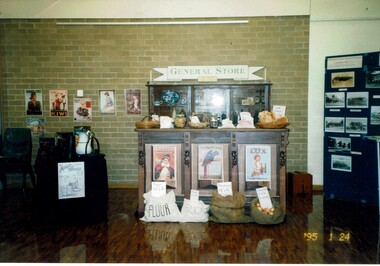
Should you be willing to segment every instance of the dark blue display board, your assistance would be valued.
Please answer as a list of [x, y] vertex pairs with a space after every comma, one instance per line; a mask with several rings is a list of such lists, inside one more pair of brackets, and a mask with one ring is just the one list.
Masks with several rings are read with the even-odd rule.
[[378, 157], [377, 142], [371, 139], [380, 135], [380, 65], [379, 60], [380, 52], [334, 56], [326, 57], [325, 64], [324, 129], [324, 194], [327, 198], [331, 198], [374, 205], [379, 205], [378, 182]]

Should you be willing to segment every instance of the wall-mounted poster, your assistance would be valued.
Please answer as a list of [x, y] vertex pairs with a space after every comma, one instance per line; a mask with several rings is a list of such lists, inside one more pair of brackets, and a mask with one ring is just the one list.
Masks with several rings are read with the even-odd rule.
[[370, 124], [373, 125], [380, 125], [380, 106], [371, 106], [371, 107]]
[[351, 138], [338, 137], [328, 136], [327, 142], [328, 146], [328, 152], [351, 152]]
[[74, 98], [74, 105], [73, 103], [74, 111], [74, 121], [77, 122], [91, 122], [92, 120], [92, 99], [90, 98]]
[[141, 90], [127, 90], [127, 89], [123, 92], [125, 92], [125, 102], [126, 114], [129, 115], [137, 115], [141, 114]]
[[218, 180], [222, 181], [224, 177], [223, 174], [223, 157], [224, 153], [222, 144], [199, 144], [198, 149], [198, 180]]
[[40, 137], [44, 137], [45, 127], [45, 120], [41, 118], [27, 118], [26, 125], [31, 131], [32, 137], [35, 138], [39, 139]]
[[74, 162], [58, 163], [58, 199], [65, 199], [85, 197], [85, 174], [84, 161], [80, 162]]
[[325, 117], [325, 132], [340, 132], [344, 133], [344, 117]]
[[368, 108], [369, 99], [369, 95], [368, 91], [366, 92], [347, 92], [347, 108]]
[[350, 156], [336, 155], [332, 155], [331, 158], [331, 169], [334, 170], [340, 171], [351, 172], [352, 170], [352, 157]]
[[25, 90], [25, 97], [26, 109], [27, 115], [42, 115], [42, 91], [40, 90]]
[[325, 108], [344, 108], [345, 106], [345, 93], [343, 92], [334, 92], [332, 93], [325, 93]]
[[115, 109], [116, 111], [115, 104], [115, 91], [113, 90], [100, 90], [99, 93], [99, 101], [100, 113], [105, 114], [115, 114]]
[[367, 132], [368, 125], [367, 124], [367, 118], [365, 117], [347, 117], [346, 120], [346, 133], [353, 133], [366, 134]]
[[153, 175], [153, 181], [166, 181], [169, 188], [177, 188], [177, 150], [176, 145], [164, 144], [156, 144], [152, 146], [153, 151], [153, 167], [152, 171]]
[[341, 72], [331, 73], [331, 88], [343, 88], [354, 87], [355, 85], [355, 72], [353, 71], [349, 72]]
[[271, 146], [267, 145], [246, 145], [246, 181], [271, 181]]
[[68, 116], [68, 103], [67, 98], [68, 100], [68, 94], [67, 90], [49, 90], [50, 113], [50, 116]]

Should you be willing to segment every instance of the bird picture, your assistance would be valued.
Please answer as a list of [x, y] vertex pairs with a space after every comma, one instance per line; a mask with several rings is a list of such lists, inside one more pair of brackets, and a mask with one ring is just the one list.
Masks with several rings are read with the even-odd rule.
[[204, 178], [208, 178], [209, 172], [208, 174], [209, 165], [214, 161], [216, 156], [219, 155], [219, 152], [215, 150], [209, 150], [206, 154], [201, 165], [203, 168], [203, 176]]

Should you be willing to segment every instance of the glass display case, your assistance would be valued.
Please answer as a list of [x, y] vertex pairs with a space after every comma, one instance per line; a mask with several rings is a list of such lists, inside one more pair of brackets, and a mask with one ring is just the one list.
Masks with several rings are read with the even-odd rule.
[[182, 111], [189, 115], [193, 113], [203, 113], [207, 115], [217, 114], [219, 119], [229, 118], [236, 125], [238, 121], [239, 112], [250, 112], [254, 119], [254, 123], [258, 122], [258, 113], [264, 110], [269, 110], [270, 106], [270, 91], [271, 83], [231, 84], [190, 84], [186, 85], [172, 84], [160, 84], [148, 83], [147, 86], [149, 90], [149, 110], [151, 114], [156, 114], [162, 116], [172, 116]]

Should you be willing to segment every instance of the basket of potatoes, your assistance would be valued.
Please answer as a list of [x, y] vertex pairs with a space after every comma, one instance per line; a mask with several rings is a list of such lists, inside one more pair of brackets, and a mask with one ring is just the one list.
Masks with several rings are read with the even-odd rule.
[[278, 224], [283, 222], [285, 217], [281, 210], [280, 206], [278, 202], [272, 200], [272, 203], [273, 207], [271, 208], [265, 208], [261, 207], [260, 203], [257, 197], [251, 201], [250, 212], [250, 214], [253, 219], [255, 223], [262, 224]]

